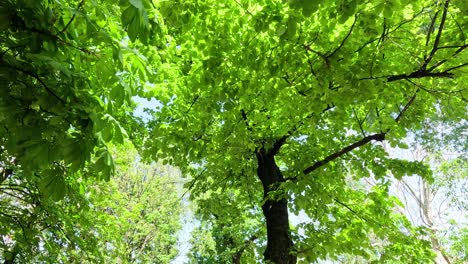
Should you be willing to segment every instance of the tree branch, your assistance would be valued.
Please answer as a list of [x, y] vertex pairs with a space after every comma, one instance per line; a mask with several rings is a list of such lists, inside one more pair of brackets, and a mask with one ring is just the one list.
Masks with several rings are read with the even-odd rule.
[[427, 77], [433, 77], [431, 78], [438, 77], [442, 77], [449, 78], [453, 77], [454, 74], [447, 71], [439, 72], [431, 72], [424, 70], [418, 70], [410, 74], [401, 74], [389, 76], [387, 77], [387, 81], [390, 82], [406, 79], [422, 78]]
[[311, 48], [310, 45], [306, 44], [304, 44], [303, 47], [304, 48], [306, 52], [310, 52], [309, 51], [313, 53], [326, 60], [327, 58], [328, 57], [324, 54]]
[[438, 49], [438, 47], [442, 33], [443, 28], [445, 24], [446, 19], [448, 10], [448, 5], [449, 7], [450, 0], [446, 0], [445, 5], [444, 3], [444, 8], [441, 20], [433, 47], [429, 55], [425, 60], [424, 64], [421, 66], [421, 70], [425, 71], [427, 66], [430, 62]]
[[419, 87], [414, 94], [410, 99], [408, 102], [400, 112], [396, 118], [395, 117], [395, 122], [398, 122], [414, 101], [418, 92], [419, 92]]
[[9, 67], [16, 70], [33, 78], [37, 80], [44, 88], [44, 89], [59, 101], [64, 104], [66, 104], [66, 101], [61, 98], [45, 84], [45, 83], [38, 75], [34, 73], [20, 68], [12, 65], [6, 65]]
[[333, 200], [337, 203], [344, 207], [352, 213], [361, 219], [369, 223], [374, 222], [372, 223], [378, 224], [380, 224], [373, 220], [372, 221], [366, 217], [363, 216], [359, 214], [348, 205], [335, 198], [332, 197]]
[[252, 127], [250, 125], [248, 121], [247, 115], [244, 109], [241, 109], [240, 112], [241, 112], [242, 120], [244, 120], [245, 124], [247, 128], [247, 130], [252, 131]]
[[365, 116], [364, 120], [361, 120], [358, 116], [353, 106], [352, 109], [352, 110], [354, 114], [356, 120], [359, 126], [362, 136], [366, 136], [362, 126], [364, 122], [367, 117], [367, 114], [366, 117]]
[[[458, 46], [453, 46], [439, 47], [439, 49], [448, 48], [458, 48], [452, 55], [452, 57], [454, 57], [464, 50], [464, 49], [468, 47], [468, 44], [464, 44], [466, 45]], [[427, 71], [430, 72], [441, 65], [448, 61], [448, 59], [444, 59], [442, 60], [430, 67]], [[445, 70], [448, 71], [450, 70]]]
[[345, 43], [350, 36], [356, 24], [358, 17], [358, 16], [356, 13], [354, 20], [354, 21], [347, 34], [343, 40], [341, 42], [337, 48], [335, 49], [330, 53], [326, 55], [327, 58], [331, 57], [344, 46]]
[[[385, 135], [391, 130], [387, 128], [386, 132], [383, 132], [367, 136], [358, 141], [343, 148], [339, 151], [329, 155], [323, 159], [316, 162], [310, 166], [303, 170], [304, 175], [309, 174], [319, 168], [340, 157], [350, 152], [355, 149], [360, 147], [372, 141], [381, 141], [385, 140]], [[408, 109], [413, 103], [419, 90], [419, 87], [415, 93], [406, 104], [395, 119], [394, 119], [397, 123], [407, 111]]]
[[233, 263], [236, 263], [236, 261], [240, 261], [240, 259], [245, 250], [246, 249], [250, 246], [249, 245], [257, 239], [258, 239], [258, 234], [253, 234], [248, 240], [244, 241], [244, 244], [234, 253], [232, 257], [233, 261]]
[[339, 151], [332, 154], [321, 160], [316, 162], [312, 165], [303, 170], [303, 173], [306, 175], [325, 165], [334, 160], [348, 153], [353, 150], [362, 146], [372, 141], [381, 141], [385, 140], [385, 137], [386, 133], [382, 132], [381, 133], [370, 135], [366, 137], [365, 137], [359, 141], [345, 147]]
[[431, 35], [434, 29], [435, 23], [439, 14], [440, 10], [438, 11], [434, 14], [434, 15], [431, 20], [431, 24], [430, 24], [426, 38], [426, 48], [429, 44]]
[[[59, 33], [60, 34], [64, 33], [68, 28], [74, 20], [76, 16], [76, 14], [73, 14], [72, 18], [69, 21], [65, 26]], [[83, 0], [78, 4], [77, 9], [77, 10], [81, 8], [83, 6], [84, 2], [84, 0]]]
[[461, 68], [468, 65], [468, 61], [467, 63], [464, 63], [460, 65], [452, 67], [446, 70], [446, 72], [460, 68]]
[[[446, 78], [451, 78], [455, 75], [451, 71], [468, 65], [468, 63], [464, 63], [460, 65], [438, 72], [431, 72], [435, 69], [446, 62], [448, 59], [441, 60], [431, 67], [427, 69], [428, 64], [430, 63], [434, 56], [437, 50], [444, 48], [459, 48], [451, 57], [455, 56], [462, 51], [468, 46], [466, 44], [458, 46], [449, 46], [439, 47], [439, 45], [444, 25], [446, 21], [450, 0], [446, 0], [444, 5], [443, 10], [441, 21], [438, 30], [433, 46], [429, 55], [424, 57], [424, 61], [423, 65], [413, 72], [409, 74], [401, 74], [385, 76], [377, 77], [372, 77], [362, 78], [359, 80], [364, 80], [382, 78], [387, 78], [387, 82], [391, 82], [406, 79], [420, 78], [429, 77], [433, 78], [437, 77]], [[428, 44], [432, 30], [430, 28], [427, 37], [426, 45]], [[437, 12], [434, 17], [431, 21], [431, 28], [432, 28], [437, 16]]]

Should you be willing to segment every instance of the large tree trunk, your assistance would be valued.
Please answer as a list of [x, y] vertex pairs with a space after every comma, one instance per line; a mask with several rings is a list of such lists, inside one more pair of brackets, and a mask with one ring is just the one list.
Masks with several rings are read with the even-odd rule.
[[[263, 213], [265, 217], [267, 226], [267, 247], [264, 253], [264, 257], [266, 261], [271, 261], [276, 264], [293, 264], [297, 262], [297, 259], [295, 255], [291, 253], [293, 247], [293, 243], [290, 236], [289, 222], [288, 218], [287, 201], [285, 198], [280, 200], [267, 200], [262, 207]], [[282, 174], [275, 162], [274, 153], [265, 151], [262, 147], [257, 153], [257, 159], [258, 163], [257, 174], [263, 184], [264, 192], [264, 198], [268, 197], [268, 192], [274, 190], [284, 179]]]

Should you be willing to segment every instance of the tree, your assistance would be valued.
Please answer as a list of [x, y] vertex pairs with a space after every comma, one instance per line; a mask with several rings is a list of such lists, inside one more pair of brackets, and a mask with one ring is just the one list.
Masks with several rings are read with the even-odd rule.
[[[267, 232], [267, 244], [264, 254], [265, 260], [277, 263], [296, 263], [297, 258], [315, 261], [320, 258], [334, 258], [344, 253], [367, 256], [372, 248], [369, 237], [374, 236], [387, 242], [380, 257], [381, 261], [397, 261], [426, 262], [434, 257], [427, 241], [416, 239], [427, 232], [411, 226], [408, 220], [392, 211], [399, 201], [388, 194], [389, 180], [386, 172], [391, 171], [398, 179], [408, 174], [428, 175], [430, 169], [421, 163], [390, 158], [379, 142], [388, 141], [391, 145], [404, 147], [406, 135], [424, 130], [423, 118], [436, 117], [439, 109], [454, 123], [463, 119], [466, 111], [465, 89], [467, 57], [464, 31], [466, 8], [464, 1], [385, 1], [369, 2], [347, 1], [230, 1], [207, 0], [194, 2], [160, 2], [159, 7], [172, 38], [167, 44], [168, 48], [153, 92], [162, 105], [148, 124], [151, 134], [145, 143], [147, 156], [166, 159], [194, 177], [189, 188], [196, 197], [207, 191], [233, 189], [237, 192], [258, 194]], [[369, 190], [353, 190], [345, 181], [347, 174], [356, 178], [375, 177], [380, 184]], [[288, 209], [294, 213], [303, 212], [312, 220], [301, 227], [305, 235], [291, 234]], [[238, 204], [244, 204], [247, 196], [239, 195]], [[226, 199], [210, 201], [229, 203]]]
[[[163, 48], [166, 41], [158, 12], [149, 1], [120, 1], [119, 6], [113, 1], [100, 0], [96, 1], [41, 1], [7, 0], [0, 3], [0, 155], [0, 231], [2, 259], [5, 263], [22, 262], [75, 262], [79, 261], [98, 262], [118, 258], [135, 261], [153, 257], [165, 262], [174, 257], [174, 232], [178, 229], [176, 197], [173, 186], [157, 175], [147, 174], [147, 182], [139, 178], [140, 171], [130, 172], [122, 178], [133, 185], [140, 195], [133, 198], [131, 205], [122, 200], [122, 196], [134, 191], [114, 181], [107, 183], [96, 183], [96, 180], [109, 180], [115, 169], [114, 160], [108, 147], [109, 143], [121, 145], [128, 136], [138, 143], [137, 117], [133, 117], [133, 96], [141, 95], [147, 78], [155, 72], [141, 52], [151, 53], [155, 48], [143, 45], [150, 42]], [[127, 255], [114, 255], [106, 246], [120, 246]], [[90, 207], [93, 202], [120, 212], [114, 215], [102, 208]], [[161, 193], [161, 189], [174, 192], [162, 195], [160, 200], [154, 200], [149, 196]], [[133, 243], [123, 244], [117, 234], [124, 236]], [[90, 197], [86, 189], [92, 185], [97, 191]], [[120, 206], [114, 206], [115, 199], [120, 202]], [[158, 166], [146, 166], [143, 171]], [[145, 210], [135, 211], [145, 206]], [[125, 220], [116, 217], [126, 216]]]
[[[155, 163], [145, 164], [141, 162], [136, 150], [127, 144], [125, 148], [121, 148], [116, 151], [116, 162], [118, 171], [109, 183], [105, 183], [92, 191], [90, 198], [93, 204], [105, 213], [99, 225], [101, 230], [99, 240], [103, 249], [110, 247], [111, 249], [106, 262], [113, 262], [117, 260], [121, 263], [168, 263], [177, 256], [178, 252], [176, 248], [177, 232], [181, 226], [179, 221], [181, 212], [180, 193], [176, 184], [180, 173], [174, 168]], [[108, 226], [110, 221], [112, 225]]]
[[93, 183], [93, 177], [68, 178], [67, 188], [62, 200], [58, 202], [52, 198], [44, 195], [38, 187], [31, 182], [25, 182], [20, 173], [13, 175], [0, 185], [0, 259], [5, 263], [55, 263], [61, 261], [65, 263], [105, 263], [119, 261], [123, 263], [145, 262], [155, 261], [159, 263], [168, 263], [177, 255], [176, 242], [176, 234], [180, 227], [179, 219], [180, 209], [179, 195], [176, 187], [173, 183], [176, 171], [172, 168], [158, 164], [146, 165], [137, 160], [136, 150], [127, 144], [126, 148], [115, 149], [117, 175], [108, 182]]
[[[429, 164], [434, 168], [433, 181], [427, 181], [424, 176], [413, 175], [413, 177], [405, 177], [397, 181], [395, 185], [398, 197], [405, 202], [405, 208], [403, 211], [415, 225], [425, 226], [431, 231], [430, 238], [433, 249], [437, 254], [436, 263], [461, 263], [466, 260], [466, 250], [459, 246], [461, 241], [466, 240], [466, 228], [468, 218], [462, 213], [468, 209], [468, 205], [463, 199], [467, 194], [466, 188], [467, 182], [466, 178], [467, 172], [467, 168], [466, 153], [458, 153], [446, 143], [444, 150], [438, 153], [431, 153], [426, 150], [420, 145], [416, 152], [413, 153], [414, 159], [420, 160]], [[459, 137], [456, 143], [463, 143], [466, 139]]]
[[75, 177], [68, 177], [62, 194], [62, 198], [59, 202], [53, 197], [47, 194], [40, 182], [24, 178], [22, 170], [16, 168], [15, 172], [7, 177], [0, 185], [0, 239], [0, 262], [5, 263], [38, 263], [64, 261], [71, 262], [82, 260], [88, 263], [102, 259], [102, 251], [99, 250], [96, 230], [93, 226], [96, 211], [89, 208], [89, 202], [85, 197], [83, 191], [85, 187], [83, 180]]
[[[389, 150], [390, 155], [404, 156], [408, 159], [426, 163], [434, 170], [431, 177], [416, 175], [409, 175], [398, 179], [394, 179], [390, 191], [403, 202], [395, 210], [408, 217], [412, 224], [416, 226], [423, 226], [430, 231], [425, 238], [430, 240], [433, 251], [437, 254], [435, 262], [439, 264], [454, 263], [463, 263], [466, 259], [466, 249], [461, 245], [466, 238], [466, 231], [467, 219], [463, 212], [468, 208], [462, 197], [466, 197], [466, 154], [455, 152], [446, 144], [443, 154], [430, 153], [423, 149], [421, 145], [413, 142], [410, 147], [411, 155], [408, 150], [394, 149]], [[367, 263], [369, 259], [353, 256], [343, 256], [342, 262], [349, 263]], [[366, 188], [377, 185], [370, 179], [353, 183], [354, 185]], [[386, 241], [374, 241], [373, 245], [377, 248]], [[466, 141], [463, 137], [459, 137], [458, 143]], [[381, 254], [377, 250], [374, 254]]]
[[[240, 198], [250, 194], [242, 193], [237, 190], [228, 190], [219, 188], [216, 190], [209, 190], [202, 194], [192, 194], [192, 199], [197, 205], [196, 215], [200, 221], [200, 226], [196, 228], [193, 233], [191, 242], [192, 248], [189, 255], [189, 259], [190, 263], [242, 263], [255, 263], [261, 260], [257, 257], [261, 252], [257, 246], [259, 244], [264, 244], [265, 229], [262, 223], [262, 218], [258, 206], [254, 206], [260, 202], [258, 200], [254, 205], [249, 197]], [[213, 201], [225, 201], [221, 204]]]
[[[138, 52], [141, 42], [130, 43], [126, 31], [131, 41], [144, 32], [148, 34], [159, 28], [152, 27], [157, 21], [155, 13], [148, 11], [134, 1], [121, 1], [121, 6], [116, 6], [114, 1], [35, 1], [8, 0], [0, 2], [0, 85], [5, 88], [0, 91], [1, 149], [15, 160], [15, 164], [21, 167], [25, 178], [37, 177], [59, 197], [65, 177], [85, 168], [100, 179], [108, 179], [113, 172], [113, 161], [106, 144], [111, 141], [122, 144], [128, 132], [135, 136], [132, 97], [142, 92], [145, 77], [153, 74], [144, 66], [146, 58]], [[156, 43], [160, 34], [154, 33], [151, 38], [140, 38], [147, 41], [152, 40]], [[64, 169], [50, 170], [58, 165]], [[144, 15], [146, 20], [139, 20]]]
[[468, 205], [462, 197], [467, 196], [466, 190], [467, 180], [467, 139], [463, 136], [468, 125], [466, 121], [455, 122], [443, 112], [439, 110], [437, 119], [425, 119], [424, 124], [425, 129], [418, 134], [411, 142], [412, 155], [406, 155], [426, 163], [431, 166], [434, 172], [432, 181], [427, 181], [427, 177], [416, 175], [398, 180], [395, 185], [397, 195], [406, 204], [404, 212], [415, 225], [426, 226], [430, 231], [430, 238], [432, 246], [437, 255], [436, 263], [463, 263], [467, 257], [465, 244], [467, 239], [467, 217], [462, 213], [468, 209]]

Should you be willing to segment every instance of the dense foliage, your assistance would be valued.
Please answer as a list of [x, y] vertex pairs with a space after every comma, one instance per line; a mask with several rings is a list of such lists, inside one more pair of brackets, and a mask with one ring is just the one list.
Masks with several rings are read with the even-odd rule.
[[[132, 39], [135, 28], [125, 15], [129, 12], [136, 12], [137, 8], [122, 0], [121, 8], [112, 1], [35, 1], [9, 0], [0, 2], [0, 83], [2, 87], [0, 99], [2, 151], [15, 158], [15, 164], [23, 168], [24, 177], [39, 177], [41, 181], [51, 181], [49, 192], [60, 191], [62, 175], [73, 173], [86, 166], [88, 171], [106, 180], [113, 173], [113, 159], [106, 146], [107, 141], [122, 143], [128, 131], [132, 132], [132, 97], [140, 93], [146, 75], [150, 68], [145, 65], [147, 59], [137, 52], [137, 44], [131, 44], [126, 36], [126, 29]], [[150, 32], [152, 23], [141, 24]], [[144, 13], [146, 17], [153, 15]]]
[[[142, 6], [135, 6], [135, 1], [121, 1], [120, 6], [113, 1], [39, 1], [8, 0], [0, 2], [0, 217], [1, 259], [6, 263], [90, 263], [113, 262], [117, 259], [128, 262], [158, 259], [165, 263], [176, 256], [175, 241], [179, 210], [176, 192], [173, 185], [168, 183], [164, 167], [158, 165], [142, 167], [141, 163], [132, 162], [138, 157], [130, 148], [118, 150], [118, 156], [125, 156], [125, 169], [120, 165], [115, 172], [115, 163], [108, 146], [109, 142], [122, 143], [129, 134], [136, 138], [136, 118], [132, 118], [133, 106], [132, 97], [142, 92], [145, 78], [151, 71], [145, 58], [136, 49], [138, 45], [130, 42], [144, 28], [146, 33], [152, 33], [157, 20], [154, 13], [146, 12]], [[101, 183], [95, 180], [108, 180], [112, 174], [116, 174], [116, 179], [108, 183]], [[159, 35], [155, 33], [148, 39], [155, 40]], [[139, 20], [142, 15], [153, 20]], [[138, 19], [126, 18], [130, 14]], [[165, 199], [152, 199], [159, 195]]]
[[77, 178], [68, 178], [66, 185], [66, 195], [58, 202], [47, 196], [33, 183], [24, 179], [20, 170], [0, 185], [0, 235], [0, 259], [7, 263], [14, 260], [14, 263], [112, 263], [117, 260], [123, 263], [148, 263], [152, 261], [167, 263], [177, 255], [176, 244], [176, 233], [180, 227], [179, 218], [180, 210], [179, 193], [174, 182], [179, 176], [176, 170], [157, 164], [145, 165], [137, 160], [136, 151], [131, 148], [116, 150], [116, 175], [108, 182], [94, 183], [93, 179]]
[[[192, 178], [187, 187], [197, 206], [196, 216], [202, 221], [195, 233], [190, 262], [215, 262], [252, 263], [262, 261], [278, 263], [315, 262], [325, 259], [342, 261], [355, 258], [373, 262], [401, 263], [428, 263], [435, 257], [432, 226], [414, 226], [399, 210], [403, 203], [390, 194], [393, 182], [417, 173], [426, 184], [440, 185], [449, 182], [434, 176], [429, 163], [392, 157], [385, 146], [406, 148], [410, 137], [436, 153], [436, 147], [445, 140], [457, 142], [457, 136], [440, 138], [436, 122], [451, 129], [449, 133], [461, 136], [466, 128], [466, 92], [468, 57], [465, 31], [468, 21], [468, 5], [464, 0], [307, 1], [295, 0], [180, 1], [124, 0], [118, 1], [6, 0], [0, 2], [0, 241], [4, 262], [132, 262], [168, 262], [176, 256], [174, 234], [179, 226], [176, 189], [159, 175], [160, 165], [142, 165], [131, 147], [110, 149], [109, 145], [124, 144], [128, 137], [148, 161], [171, 162]], [[134, 97], [150, 99], [156, 102], [144, 117], [135, 112]], [[452, 238], [454, 255], [463, 257], [461, 246], [466, 235]], [[459, 141], [458, 151], [466, 151], [466, 141]], [[291, 221], [292, 214], [302, 217]]]
[[[195, 200], [202, 197], [204, 214], [231, 209], [222, 221], [212, 216], [212, 229], [217, 230], [226, 220], [237, 225], [249, 218], [237, 215], [231, 203], [246, 204], [245, 213], [263, 214], [268, 238], [264, 258], [277, 263], [295, 263], [297, 258], [311, 262], [326, 258], [335, 259], [342, 254], [377, 256], [379, 261], [405, 261], [426, 263], [433, 257], [428, 240], [427, 230], [413, 228], [405, 217], [395, 212], [398, 200], [389, 195], [390, 174], [397, 178], [416, 173], [430, 177], [430, 168], [422, 163], [390, 158], [380, 142], [405, 148], [405, 137], [423, 132], [425, 119], [449, 119], [456, 123], [465, 117], [466, 105], [467, 62], [465, 33], [467, 8], [465, 1], [286, 1], [170, 1], [160, 5], [173, 40], [167, 44], [174, 54], [161, 70], [162, 82], [156, 85], [155, 96], [163, 105], [148, 125], [152, 133], [146, 144], [148, 154], [155, 158], [166, 158], [192, 175], [191, 192]], [[369, 177], [377, 179], [378, 184], [371, 188], [357, 189], [349, 185], [348, 177], [359, 179]], [[309, 220], [290, 231], [289, 212], [306, 214]], [[372, 237], [385, 241], [378, 255], [373, 255]], [[242, 193], [222, 198], [216, 194], [207, 200], [204, 196], [205, 192]], [[237, 241], [248, 242], [250, 235], [246, 230], [236, 233]]]

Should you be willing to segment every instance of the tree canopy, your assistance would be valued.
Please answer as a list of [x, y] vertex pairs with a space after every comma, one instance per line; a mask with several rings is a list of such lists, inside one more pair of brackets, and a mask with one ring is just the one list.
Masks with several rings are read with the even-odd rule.
[[[68, 173], [73, 173], [85, 167], [96, 177], [106, 179], [113, 173], [113, 165], [112, 157], [106, 146], [107, 142], [122, 143], [132, 129], [132, 97], [142, 92], [142, 87], [147, 71], [146, 58], [137, 51], [137, 45], [129, 42], [135, 38], [135, 33], [145, 29], [148, 34], [151, 30], [155, 14], [144, 12], [128, 2], [122, 1], [121, 6], [115, 5], [114, 1], [37, 1], [7, 0], [0, 3], [0, 82], [2, 86], [0, 103], [2, 127], [0, 131], [2, 140], [2, 150], [15, 159], [15, 164], [22, 167], [26, 177], [38, 176], [43, 181], [52, 181], [49, 191], [54, 192], [60, 190], [62, 176]], [[140, 15], [153, 19], [143, 24], [139, 19]], [[137, 20], [127, 20], [125, 14], [131, 12]], [[152, 40], [157, 39], [158, 34], [152, 34]]]
[[[159, 181], [148, 186], [155, 194], [151, 195], [140, 189], [144, 172], [116, 171], [114, 159], [127, 150], [111, 151], [110, 146], [131, 140], [145, 160], [167, 162], [180, 168], [192, 180], [187, 184], [192, 200], [198, 203], [197, 215], [203, 222], [197, 232], [208, 239], [195, 241], [190, 261], [247, 262], [265, 261], [275, 263], [315, 262], [324, 259], [338, 260], [345, 256], [358, 256], [374, 262], [428, 263], [435, 257], [430, 241], [431, 233], [427, 228], [414, 226], [398, 209], [403, 204], [389, 193], [393, 180], [417, 174], [430, 184], [434, 180], [431, 167], [425, 162], [394, 158], [383, 145], [407, 149], [409, 137], [428, 146], [440, 143], [435, 121], [451, 126], [453, 134], [462, 135], [466, 124], [467, 67], [468, 63], [466, 36], [468, 7], [466, 1], [401, 0], [363, 1], [240, 0], [160, 1], [145, 0], [51, 1], [8, 0], [0, 2], [0, 167], [0, 186], [7, 185], [7, 193], [0, 197], [7, 211], [2, 212], [2, 223], [13, 215], [20, 223], [30, 223], [36, 234], [44, 227], [63, 221], [46, 233], [53, 247], [80, 248], [71, 253], [78, 255], [97, 245], [110, 249], [107, 260], [144, 261], [168, 261], [174, 257], [173, 236], [155, 236], [154, 224], [160, 232], [173, 232], [178, 228], [174, 221], [157, 222], [175, 211], [165, 210], [176, 197], [164, 194], [159, 200]], [[103, 240], [80, 244], [86, 235], [95, 236], [97, 231], [76, 231], [70, 224], [77, 214], [88, 220], [94, 212], [103, 217], [96, 227], [106, 229], [101, 223], [122, 227], [114, 233], [127, 243], [102, 244]], [[100, 186], [100, 181], [123, 172], [125, 176], [94, 194], [106, 212], [80, 209], [84, 193]], [[146, 119], [135, 114], [135, 97], [157, 100]], [[26, 234], [21, 225], [12, 222], [0, 229], [2, 239], [7, 233]], [[18, 251], [4, 242], [5, 262], [12, 261]], [[32, 246], [31, 252], [45, 252], [40, 238], [28, 244], [26, 237], [23, 244]], [[304, 216], [298, 224], [290, 220], [292, 214]], [[23, 207], [23, 213], [4, 215]], [[362, 184], [372, 178], [375, 185]], [[133, 162], [124, 158], [124, 167]], [[124, 216], [123, 223], [113, 216]], [[465, 151], [466, 141], [458, 147]], [[150, 208], [162, 214], [146, 212]], [[42, 213], [52, 212], [50, 219]], [[106, 202], [120, 205], [114, 208]]]
[[[467, 74], [466, 36], [463, 29], [466, 24], [466, 3], [462, 1], [337, 1], [309, 2], [303, 1], [207, 1], [192, 2], [166, 2], [160, 6], [169, 32], [173, 32], [173, 40], [167, 43], [175, 56], [166, 61], [168, 72], [161, 69], [162, 81], [154, 90], [155, 97], [163, 104], [148, 124], [151, 134], [145, 144], [149, 157], [166, 158], [194, 177], [189, 187], [194, 198], [213, 192], [243, 193], [222, 199], [218, 195], [212, 195], [211, 206], [204, 205], [208, 214], [218, 205], [223, 212], [230, 203], [251, 203], [246, 211], [255, 210], [261, 205], [267, 232], [267, 244], [264, 255], [265, 259], [276, 263], [296, 263], [297, 257], [311, 261], [326, 258], [334, 259], [344, 253], [367, 256], [372, 249], [371, 236], [388, 241], [379, 257], [381, 261], [397, 261], [426, 262], [433, 257], [428, 244], [423, 239], [425, 231], [412, 228], [406, 219], [392, 210], [399, 202], [388, 194], [389, 172], [396, 178], [417, 173], [430, 177], [429, 167], [421, 163], [390, 158], [380, 142], [385, 141], [394, 146], [405, 147], [406, 137], [424, 130], [424, 120], [432, 118], [444, 118], [457, 122], [465, 118]], [[347, 177], [358, 179], [369, 177], [377, 178], [379, 184], [371, 189], [355, 189], [348, 184]], [[299, 227], [301, 232], [291, 231], [288, 214], [304, 212], [310, 220]], [[244, 221], [242, 217], [226, 212], [231, 222]], [[242, 233], [244, 241], [248, 241], [248, 234]]]
[[[5, 263], [89, 263], [156, 259], [167, 262], [177, 254], [175, 247], [176, 231], [180, 228], [177, 191], [167, 180], [163, 167], [154, 165], [142, 169], [134, 150], [129, 147], [112, 152], [108, 146], [123, 143], [130, 136], [137, 136], [136, 118], [132, 118], [134, 105], [132, 97], [142, 92], [146, 75], [150, 72], [146, 59], [137, 49], [139, 44], [131, 43], [136, 37], [135, 32], [152, 33], [156, 22], [155, 13], [147, 12], [133, 1], [122, 1], [120, 6], [111, 1], [39, 1], [7, 0], [0, 3], [0, 235], [0, 259]], [[116, 166], [114, 159], [116, 155], [127, 164]], [[108, 180], [114, 174], [118, 178], [108, 183], [99, 181]], [[149, 40], [159, 39], [157, 31]], [[132, 14], [132, 20], [124, 19], [127, 13]], [[152, 199], [153, 195], [164, 197], [158, 200]], [[144, 14], [146, 21], [139, 19]]]

